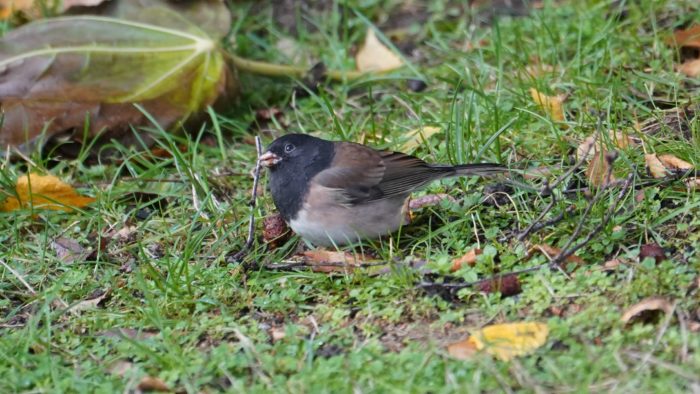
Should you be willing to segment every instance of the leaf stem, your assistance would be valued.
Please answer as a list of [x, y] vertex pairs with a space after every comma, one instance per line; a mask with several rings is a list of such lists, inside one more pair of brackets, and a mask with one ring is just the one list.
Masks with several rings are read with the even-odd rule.
[[[249, 72], [260, 75], [275, 77], [292, 77], [301, 78], [308, 74], [308, 69], [304, 67], [271, 63], [247, 59], [231, 53], [227, 53], [233, 64], [239, 70]], [[352, 80], [360, 78], [364, 76], [374, 75], [377, 73], [368, 72], [333, 70], [327, 70], [324, 75], [329, 79], [338, 81], [347, 80]]]

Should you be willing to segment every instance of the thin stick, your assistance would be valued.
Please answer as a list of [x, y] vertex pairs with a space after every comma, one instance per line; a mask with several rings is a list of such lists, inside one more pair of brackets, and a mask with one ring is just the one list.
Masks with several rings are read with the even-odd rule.
[[21, 275], [7, 264], [1, 259], [0, 260], [0, 264], [2, 265], [20, 281], [24, 286], [32, 295], [37, 295], [36, 291], [32, 288], [32, 286], [27, 283]]
[[248, 233], [246, 242], [241, 250], [231, 256], [226, 258], [226, 262], [240, 262], [245, 257], [252, 246], [254, 241], [255, 223], [255, 212], [257, 197], [257, 192], [261, 170], [261, 163], [259, 159], [262, 154], [262, 145], [260, 137], [256, 135], [255, 140], [257, 155], [256, 165], [254, 174], [253, 189], [251, 199], [249, 203], [251, 210], [249, 221]]

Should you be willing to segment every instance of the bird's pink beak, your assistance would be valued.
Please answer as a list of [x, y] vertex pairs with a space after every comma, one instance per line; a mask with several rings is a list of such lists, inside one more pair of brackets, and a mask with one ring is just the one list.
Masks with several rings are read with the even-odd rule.
[[258, 160], [263, 167], [270, 168], [274, 167], [277, 164], [282, 160], [280, 157], [273, 153], [269, 151], [266, 152], [260, 156]]

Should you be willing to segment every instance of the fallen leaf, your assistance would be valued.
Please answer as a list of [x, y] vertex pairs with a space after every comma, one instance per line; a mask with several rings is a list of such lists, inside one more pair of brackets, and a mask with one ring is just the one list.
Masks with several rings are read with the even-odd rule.
[[138, 385], [138, 389], [144, 391], [170, 392], [171, 391], [169, 387], [165, 382], [160, 379], [156, 377], [148, 376], [144, 376], [140, 381]]
[[373, 29], [368, 28], [364, 43], [355, 56], [357, 70], [364, 72], [381, 72], [394, 70], [403, 66], [403, 62], [401, 58], [391, 50], [384, 45], [377, 37]]
[[700, 177], [693, 177], [686, 179], [684, 182], [688, 188], [693, 189], [700, 189]]
[[100, 291], [97, 296], [94, 296], [86, 300], [81, 301], [71, 307], [70, 310], [75, 313], [96, 308], [109, 294], [111, 292], [108, 290], [106, 291]]
[[34, 0], [0, 0], [0, 20], [5, 20], [9, 18], [13, 15], [18, 12], [26, 12], [31, 10], [35, 7]]
[[[543, 254], [550, 260], [554, 258], [559, 255], [562, 251], [561, 249], [550, 245], [544, 244], [534, 244], [528, 251], [528, 256], [532, 256], [534, 252], [538, 252]], [[574, 255], [569, 255], [565, 260], [566, 262], [573, 263], [578, 265], [582, 265], [586, 264], [584, 260], [578, 256]]]
[[689, 170], [694, 168], [693, 165], [681, 159], [680, 159], [673, 155], [669, 154], [659, 155], [658, 158], [663, 164], [666, 168], [672, 171], [684, 171]]
[[648, 172], [655, 178], [663, 178], [673, 172], [683, 172], [694, 168], [693, 165], [673, 155], [667, 154], [659, 156], [655, 154], [645, 154], [645, 161]]
[[611, 172], [608, 179], [608, 173], [610, 169], [608, 155], [608, 151], [604, 151], [595, 154], [589, 163], [586, 170], [586, 175], [588, 180], [591, 185], [597, 187], [604, 186], [616, 180], [616, 178]]
[[644, 299], [628, 308], [624, 312], [621, 317], [621, 322], [624, 324], [628, 324], [633, 318], [637, 318], [648, 312], [661, 311], [667, 316], [673, 313], [674, 307], [673, 303], [664, 297], [658, 296], [653, 296]]
[[696, 77], [700, 75], [700, 59], [692, 59], [694, 60], [689, 60], [685, 62], [678, 66], [678, 71], [689, 77]]
[[483, 351], [503, 361], [508, 361], [515, 357], [531, 353], [545, 343], [548, 336], [548, 327], [545, 323], [531, 322], [519, 322], [493, 325], [485, 327], [475, 332], [467, 339], [448, 346], [448, 352], [454, 357], [461, 359], [470, 359], [476, 351]]
[[305, 263], [312, 267], [312, 271], [317, 272], [331, 273], [336, 272], [348, 273], [359, 267], [366, 261], [365, 256], [353, 254], [349, 252], [337, 251], [332, 251], [320, 249], [313, 249], [315, 250], [304, 251], [302, 255]]
[[656, 154], [645, 154], [645, 161], [648, 172], [655, 178], [664, 178], [667, 174], [666, 169], [662, 162], [659, 159]]
[[0, 207], [0, 211], [7, 212], [22, 209], [42, 209], [72, 211], [75, 208], [81, 208], [95, 201], [95, 198], [82, 196], [77, 193], [71, 186], [63, 182], [58, 178], [52, 175], [48, 175], [30, 174], [19, 177], [16, 182], [15, 190], [15, 194], [10, 196], [4, 201]]
[[687, 47], [700, 48], [700, 25], [694, 25], [687, 29], [681, 29], [674, 32], [674, 43], [680, 47]]
[[286, 332], [284, 328], [285, 327], [272, 327], [270, 330], [270, 335], [273, 342], [277, 342], [285, 338], [286, 336]]
[[134, 367], [133, 363], [125, 360], [119, 360], [111, 364], [106, 370], [111, 374], [119, 377], [123, 377]]
[[620, 266], [624, 264], [622, 260], [617, 258], [616, 259], [612, 259], [607, 261], [603, 264], [603, 270], [606, 271], [613, 271], [617, 269]]
[[137, 21], [130, 21], [113, 18], [81, 16], [39, 20], [10, 31], [0, 39], [0, 70], [0, 105], [5, 115], [0, 130], [0, 148], [15, 147], [27, 152], [40, 135], [42, 141], [57, 138], [82, 143], [86, 137], [91, 140], [99, 136], [94, 146], [96, 152], [101, 144], [116, 138], [122, 145], [153, 142], [147, 133], [133, 134], [133, 127], [152, 126], [151, 120], [133, 104], [138, 103], [161, 126], [167, 129], [225, 96], [233, 80], [215, 40], [205, 35], [199, 28], [171, 11], [160, 8], [142, 9]]
[[465, 266], [474, 266], [476, 262], [478, 255], [482, 254], [482, 249], [478, 248], [473, 248], [461, 257], [457, 258], [452, 261], [451, 271], [454, 272], [460, 269]]
[[476, 288], [483, 293], [500, 293], [503, 298], [519, 294], [523, 291], [517, 274], [507, 274], [505, 275], [498, 275], [483, 281], [476, 285]]
[[63, 237], [59, 237], [51, 242], [51, 246], [56, 253], [57, 257], [62, 261], [69, 264], [83, 260], [92, 253], [84, 248], [74, 239]]
[[565, 99], [566, 95], [548, 96], [543, 94], [534, 88], [530, 88], [530, 93], [533, 101], [545, 111], [550, 117], [554, 121], [560, 122], [565, 120], [563, 108], [563, 103]]
[[438, 204], [444, 201], [451, 201], [449, 202], [457, 203], [456, 199], [450, 195], [445, 193], [438, 193], [434, 194], [431, 194], [420, 196], [416, 198], [412, 198], [409, 200], [408, 207], [409, 210], [413, 211], [421, 209], [427, 206], [433, 206]]
[[640, 261], [648, 257], [654, 258], [657, 264], [662, 262], [666, 258], [664, 249], [656, 243], [647, 244], [641, 245], [639, 257]]
[[104, 2], [97, 0], [78, 0], [78, 2], [94, 2], [96, 6], [87, 6], [89, 5], [65, 7], [70, 15], [99, 15], [130, 20], [137, 20], [146, 9], [155, 7], [164, 8], [174, 12], [212, 37], [221, 38], [227, 34], [231, 26], [231, 14], [227, 5], [224, 0], [207, 0], [189, 1], [167, 0], [113, 0]]
[[410, 153], [426, 142], [431, 137], [441, 131], [441, 128], [432, 126], [424, 126], [426, 127], [417, 128], [405, 133], [406, 142], [400, 147], [399, 151]]

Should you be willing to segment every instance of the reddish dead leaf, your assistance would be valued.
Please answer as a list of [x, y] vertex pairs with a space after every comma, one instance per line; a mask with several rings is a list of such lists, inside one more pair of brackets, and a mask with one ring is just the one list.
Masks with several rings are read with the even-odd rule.
[[661, 262], [666, 258], [664, 249], [654, 242], [650, 244], [645, 244], [640, 247], [640, 252], [639, 257], [640, 261], [648, 257], [654, 258], [657, 264]]
[[628, 308], [624, 312], [621, 317], [621, 322], [624, 324], [628, 324], [634, 317], [643, 320], [647, 320], [651, 317], [654, 317], [649, 315], [658, 315], [659, 310], [667, 316], [673, 313], [674, 307], [673, 303], [666, 298], [659, 296], [653, 296], [644, 299]]
[[167, 384], [160, 379], [155, 377], [147, 376], [142, 378], [137, 387], [139, 390], [146, 391], [167, 392], [171, 391]]
[[521, 285], [518, 276], [514, 274], [509, 274], [505, 275], [499, 275], [485, 281], [480, 282], [476, 287], [479, 291], [486, 293], [500, 293], [504, 297], [516, 295], [522, 292]]
[[678, 30], [674, 32], [674, 43], [680, 47], [685, 47], [700, 48], [700, 25], [694, 25], [687, 29]]
[[534, 88], [530, 88], [530, 93], [533, 101], [545, 111], [553, 121], [560, 122], [565, 120], [563, 107], [563, 103], [566, 97], [565, 95], [549, 96], [545, 95]]
[[18, 177], [15, 188], [15, 194], [7, 198], [0, 206], [0, 211], [12, 211], [27, 208], [71, 211], [75, 208], [82, 208], [96, 200], [91, 197], [80, 196], [72, 187], [53, 175], [47, 175], [31, 174]]
[[274, 214], [266, 217], [263, 220], [263, 239], [271, 248], [275, 248], [286, 241], [291, 234], [288, 226], [280, 214]]
[[[536, 244], [531, 247], [528, 251], [528, 256], [532, 256], [536, 252], [542, 253], [544, 255], [550, 260], [554, 258], [559, 255], [562, 251], [561, 249], [556, 247], [545, 244]], [[570, 255], [564, 261], [578, 265], [586, 265], [585, 261], [581, 258], [575, 255]]]
[[473, 248], [461, 257], [457, 258], [452, 261], [451, 271], [454, 272], [460, 269], [465, 266], [474, 266], [478, 255], [482, 254], [482, 249], [477, 248]]

